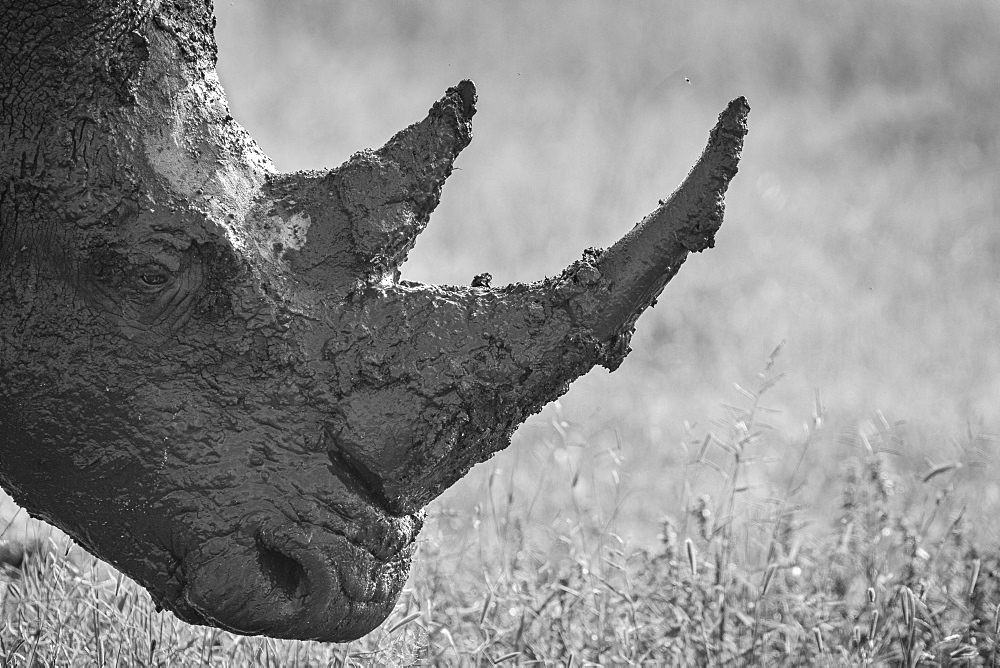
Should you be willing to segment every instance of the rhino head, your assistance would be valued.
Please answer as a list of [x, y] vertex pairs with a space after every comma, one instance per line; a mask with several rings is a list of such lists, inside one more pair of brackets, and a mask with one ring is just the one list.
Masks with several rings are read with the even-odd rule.
[[742, 97], [731, 102], [712, 131], [705, 151], [677, 192], [608, 250], [589, 250], [556, 278], [493, 289], [484, 275], [465, 288], [424, 285], [401, 280], [399, 268], [426, 224], [459, 152], [469, 143], [477, 99], [474, 84], [463, 80], [433, 105], [425, 119], [401, 131], [377, 151], [362, 151], [333, 171], [280, 174], [230, 115], [216, 74], [211, 3], [80, 0], [46, 4], [0, 0], [6, 36], [0, 52], [0, 481], [18, 502], [142, 584], [159, 604], [187, 622], [276, 637], [345, 641], [364, 635], [386, 619], [403, 587], [425, 506], [472, 467], [508, 445], [512, 430], [597, 363], [614, 370], [626, 355], [634, 323], [692, 252], [711, 247], [722, 218], [724, 193], [737, 168], [749, 108]]

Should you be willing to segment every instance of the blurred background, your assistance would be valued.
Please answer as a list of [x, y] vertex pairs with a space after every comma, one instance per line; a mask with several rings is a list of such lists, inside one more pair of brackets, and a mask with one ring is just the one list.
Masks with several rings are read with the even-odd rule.
[[[538, 491], [540, 467], [554, 461], [577, 479], [584, 468], [600, 478], [602, 456], [615, 459], [616, 510], [643, 525], [679, 499], [679, 477], [696, 441], [741, 398], [733, 383], [752, 388], [769, 352], [786, 341], [774, 369], [787, 374], [766, 396], [774, 444], [798, 442], [820, 396], [832, 441], [878, 414], [912, 433], [902, 458], [932, 466], [975, 435], [996, 432], [1000, 414], [1000, 4], [989, 2], [650, 2], [466, 2], [457, 0], [374, 2], [224, 0], [217, 2], [220, 75], [234, 114], [283, 171], [335, 167], [361, 148], [379, 146], [398, 130], [419, 119], [448, 86], [471, 77], [480, 91], [474, 138], [445, 187], [441, 204], [403, 269], [405, 279], [467, 285], [476, 274], [490, 272], [495, 286], [554, 275], [590, 246], [607, 247], [671, 193], [697, 159], [718, 113], [737, 95], [746, 95], [752, 108], [743, 160], [728, 195], [726, 220], [713, 250], [691, 257], [654, 308], [639, 319], [631, 356], [614, 375], [598, 368], [574, 383], [567, 396], [519, 429], [510, 450], [480, 468], [438, 503], [459, 505], [502, 473], [507, 485]], [[834, 474], [840, 454], [826, 454], [813, 465]]]

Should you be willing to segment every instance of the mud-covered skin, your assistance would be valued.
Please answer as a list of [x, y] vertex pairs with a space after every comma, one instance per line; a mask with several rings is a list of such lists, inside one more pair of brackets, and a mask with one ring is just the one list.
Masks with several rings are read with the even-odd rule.
[[529, 285], [458, 287], [427, 286], [400, 280], [399, 268], [435, 206], [458, 153], [470, 142], [476, 90], [468, 80], [449, 90], [422, 121], [402, 131], [377, 151], [364, 151], [330, 172], [279, 174], [230, 114], [216, 76], [210, 1], [67, 0], [53, 3], [0, 0], [0, 281], [0, 482], [26, 509], [61, 528], [146, 587], [157, 602], [189, 622], [279, 637], [341, 641], [362, 636], [387, 618], [405, 582], [424, 506], [474, 466], [508, 445], [513, 429], [597, 363], [615, 369], [626, 354], [633, 324], [691, 252], [710, 246], [722, 218], [722, 195], [736, 170], [748, 108], [741, 97], [724, 112], [701, 159], [679, 191], [610, 250], [588, 252], [559, 276]]

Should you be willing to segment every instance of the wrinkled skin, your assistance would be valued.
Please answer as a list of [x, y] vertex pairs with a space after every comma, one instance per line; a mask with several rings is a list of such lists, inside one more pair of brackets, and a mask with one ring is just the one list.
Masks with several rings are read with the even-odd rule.
[[387, 618], [406, 579], [424, 506], [475, 465], [508, 445], [513, 429], [597, 363], [615, 369], [624, 357], [635, 321], [692, 252], [711, 246], [722, 217], [722, 196], [736, 170], [748, 108], [742, 97], [729, 104], [698, 163], [679, 191], [608, 251], [591, 250], [555, 279], [494, 289], [484, 279], [467, 288], [420, 285], [401, 280], [398, 268], [427, 222], [458, 153], [469, 143], [477, 92], [468, 80], [449, 90], [422, 121], [401, 132], [378, 152], [364, 151], [331, 172], [279, 174], [229, 113], [217, 79], [210, 3], [77, 0], [58, 4], [0, 0], [0, 99], [6, 101], [0, 114], [0, 480], [16, 500], [143, 584], [158, 603], [188, 622], [277, 637], [344, 641], [364, 635]]

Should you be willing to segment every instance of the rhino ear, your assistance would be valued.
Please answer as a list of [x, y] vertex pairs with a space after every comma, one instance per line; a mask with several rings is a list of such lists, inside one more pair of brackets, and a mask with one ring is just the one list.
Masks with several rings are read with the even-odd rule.
[[400, 267], [439, 202], [443, 186], [459, 153], [470, 143], [472, 136], [471, 120], [476, 111], [477, 94], [473, 82], [466, 79], [450, 89], [431, 108], [426, 118], [397, 133], [381, 149], [358, 152], [343, 165], [327, 172], [302, 172], [272, 176], [266, 181], [258, 200], [259, 214], [274, 229], [281, 230], [268, 249], [274, 259], [285, 259], [291, 277], [324, 290], [350, 289], [359, 282], [377, 283], [398, 281]]

